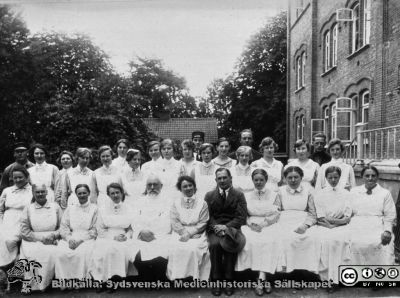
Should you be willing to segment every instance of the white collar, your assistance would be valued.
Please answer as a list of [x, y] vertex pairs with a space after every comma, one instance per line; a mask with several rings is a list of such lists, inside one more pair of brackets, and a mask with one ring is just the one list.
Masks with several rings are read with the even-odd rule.
[[302, 185], [300, 183], [299, 187], [295, 188], [297, 189], [292, 189], [288, 184], [287, 187], [286, 186], [288, 192], [292, 194], [299, 193], [301, 193], [303, 189]]

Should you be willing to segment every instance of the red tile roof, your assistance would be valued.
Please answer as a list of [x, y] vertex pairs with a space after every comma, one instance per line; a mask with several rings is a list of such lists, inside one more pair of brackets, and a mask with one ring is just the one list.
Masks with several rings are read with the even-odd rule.
[[217, 126], [217, 120], [214, 118], [171, 118], [167, 120], [163, 120], [158, 118], [142, 118], [143, 121], [149, 129], [152, 132], [156, 135], [161, 138], [170, 138], [176, 140], [191, 139], [191, 135], [193, 131], [203, 131], [205, 134], [205, 142], [216, 143], [218, 139]]

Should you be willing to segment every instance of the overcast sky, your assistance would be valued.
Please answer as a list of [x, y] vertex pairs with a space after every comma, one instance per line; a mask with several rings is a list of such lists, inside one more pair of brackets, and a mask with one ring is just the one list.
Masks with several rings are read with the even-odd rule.
[[16, 1], [15, 9], [21, 13], [32, 33], [43, 31], [58, 31], [68, 33], [78, 32], [86, 34], [109, 55], [116, 70], [121, 73], [126, 73], [128, 69], [128, 61], [136, 55], [144, 57], [159, 58], [165, 62], [166, 67], [185, 77], [191, 94], [195, 96], [204, 95], [208, 84], [215, 78], [224, 77], [231, 72], [248, 39], [266, 23], [268, 18], [287, 8], [286, 0], [124, 0], [99, 0], [37, 1], [33, 0], [25, 1]]

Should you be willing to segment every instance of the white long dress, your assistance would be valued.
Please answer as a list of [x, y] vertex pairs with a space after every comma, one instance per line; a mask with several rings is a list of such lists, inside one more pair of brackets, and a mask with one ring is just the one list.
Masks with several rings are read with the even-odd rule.
[[[95, 243], [92, 256], [89, 265], [89, 273], [94, 279], [106, 281], [115, 275], [122, 277], [126, 277], [128, 272], [129, 258], [130, 254], [136, 254], [138, 249], [131, 243], [132, 241], [129, 237], [129, 230], [131, 226], [131, 222], [132, 212], [128, 204], [122, 203], [116, 204], [110, 201], [104, 209], [99, 209], [99, 215], [97, 223], [97, 227], [98, 237]], [[114, 237], [119, 235], [124, 234], [129, 238], [125, 241], [121, 242], [114, 240]]]
[[36, 184], [42, 184], [46, 185], [47, 191], [48, 192], [47, 197], [48, 202], [55, 202], [55, 187], [58, 179], [59, 173], [58, 168], [54, 165], [44, 162], [41, 164], [36, 164], [28, 169], [30, 176], [31, 185]]
[[[37, 268], [37, 274], [41, 276], [42, 281], [39, 283], [32, 279], [30, 283], [32, 290], [44, 290], [50, 285], [55, 273], [55, 258], [57, 250], [57, 245], [45, 245], [39, 240], [52, 234], [58, 238], [59, 236], [59, 227], [61, 219], [61, 209], [57, 204], [47, 202], [42, 206], [36, 203], [31, 204], [25, 208], [21, 217], [21, 231], [23, 240], [22, 241], [20, 258], [38, 262], [43, 268]], [[32, 271], [24, 273], [24, 278], [29, 280], [34, 276]]]
[[182, 158], [180, 161], [181, 166], [180, 167], [180, 176], [190, 176], [191, 173], [194, 167], [197, 163], [199, 163], [200, 162], [195, 159], [194, 158], [191, 162], [187, 162]]
[[130, 166], [123, 171], [121, 178], [124, 190], [126, 193], [125, 203], [129, 205], [134, 208], [134, 204], [143, 196], [146, 188], [146, 179], [144, 173], [139, 169], [133, 170]]
[[[90, 191], [90, 202], [97, 203], [97, 192], [96, 181], [94, 176], [94, 172], [90, 169], [86, 167], [83, 170], [79, 165], [66, 173], [66, 177], [66, 181], [65, 181], [62, 193], [61, 205], [64, 209], [68, 206], [79, 204], [78, 198], [75, 193], [75, 189], [78, 184], [88, 184]], [[65, 204], [64, 200], [67, 201], [69, 202]]]
[[180, 174], [181, 163], [172, 157], [171, 159], [167, 160], [168, 159], [164, 159], [160, 162], [161, 166], [161, 170], [159, 173], [163, 186], [163, 190], [164, 196], [167, 196], [171, 198], [177, 197], [179, 195], [179, 191], [177, 190], [176, 185], [178, 178]]
[[161, 172], [162, 170], [162, 163], [163, 159], [164, 158], [160, 157], [156, 160], [151, 160], [147, 162], [146, 162], [142, 165], [141, 170], [144, 172], [145, 176], [149, 176], [151, 174], [157, 174]]
[[251, 176], [252, 170], [255, 170], [250, 165], [244, 166], [239, 163], [240, 164], [238, 164], [231, 168], [232, 181], [233, 187], [241, 190], [245, 195], [249, 193], [254, 189], [254, 185]]
[[215, 176], [215, 172], [217, 168], [217, 166], [212, 162], [211, 162], [207, 164], [204, 162], [200, 162], [195, 165], [193, 171], [195, 178], [197, 190], [197, 197], [203, 199], [204, 199], [206, 193], [210, 191], [215, 189], [216, 185]]
[[[278, 195], [278, 193], [266, 188], [260, 191], [254, 189], [246, 195], [248, 217], [246, 226], [242, 226], [242, 231], [246, 238], [246, 244], [242, 251], [239, 253], [236, 268], [237, 271], [242, 271], [248, 269], [271, 273], [275, 273], [278, 266], [278, 261], [282, 249], [281, 245], [280, 236], [281, 231], [277, 228], [277, 224], [268, 225], [268, 221], [273, 222], [279, 214], [278, 207], [274, 204]], [[263, 226], [261, 232], [252, 231], [249, 226], [253, 223]]]
[[110, 199], [107, 194], [107, 186], [112, 183], [119, 183], [122, 187], [122, 182], [120, 169], [114, 166], [113, 164], [108, 167], [102, 166], [94, 171], [94, 176], [96, 183], [96, 187], [98, 191], [97, 205], [100, 209], [105, 208]]
[[[94, 243], [97, 234], [96, 229], [98, 210], [97, 206], [88, 202], [83, 205], [74, 205], [67, 208], [63, 215], [60, 230], [61, 236], [63, 239], [58, 244], [55, 260], [55, 274], [56, 278], [61, 279], [84, 278], [88, 278], [88, 266], [93, 251]], [[68, 241], [72, 239], [77, 241], [81, 240], [85, 241], [79, 245], [76, 249], [70, 249]]]
[[[133, 242], [133, 247], [139, 249], [141, 254], [141, 261], [147, 261], [159, 257], [168, 258], [168, 250], [171, 239], [171, 222], [170, 218], [171, 200], [161, 194], [157, 196], [152, 196], [148, 195], [140, 199], [137, 203], [135, 213], [132, 220], [132, 226], [134, 227]], [[138, 239], [138, 234], [144, 229], [152, 231], [155, 237], [155, 239], [150, 242], [146, 242]], [[133, 248], [130, 259], [133, 263], [136, 257], [136, 252]]]
[[285, 169], [290, 166], [295, 166], [300, 167], [303, 171], [304, 176], [303, 176], [302, 180], [302, 184], [310, 187], [314, 187], [311, 183], [314, 179], [314, 183], [315, 182], [318, 172], [319, 168], [320, 168], [319, 164], [310, 159], [307, 160], [306, 163], [300, 163], [299, 159], [295, 159], [290, 162], [283, 168]]
[[[5, 266], [15, 260], [18, 252], [18, 246], [17, 244], [20, 239], [20, 219], [24, 208], [29, 205], [32, 199], [32, 187], [28, 183], [23, 187], [18, 189], [15, 185], [4, 189], [0, 198], [0, 266]], [[7, 248], [6, 242], [9, 244]]]
[[346, 164], [342, 159], [332, 159], [331, 161], [322, 165], [321, 166], [318, 172], [317, 180], [316, 181], [315, 190], [321, 189], [329, 185], [326, 179], [325, 174], [327, 168], [331, 166], [338, 166], [341, 170], [341, 174], [340, 179], [336, 187], [339, 188], [343, 188], [350, 189], [356, 186], [354, 171], [351, 165]]
[[[317, 236], [317, 232], [315, 227], [316, 217], [315, 208], [312, 196], [310, 192], [310, 188], [300, 185], [295, 191], [288, 186], [283, 186], [279, 188], [279, 192], [281, 201], [280, 207], [281, 213], [277, 226], [281, 233], [280, 239], [283, 247], [281, 257], [278, 266], [278, 270], [282, 270], [285, 266], [288, 273], [296, 269], [300, 269], [318, 273], [321, 249], [320, 241]], [[293, 231], [304, 223], [311, 227], [303, 234], [299, 234]]]
[[[209, 259], [207, 239], [205, 235], [205, 230], [207, 222], [209, 218], [208, 210], [208, 206], [205, 201], [195, 196], [191, 198], [184, 197], [176, 199], [173, 203], [171, 211], [171, 217], [173, 232], [171, 238], [170, 247], [168, 255], [167, 277], [171, 280], [186, 278], [190, 276], [197, 279], [207, 280], [210, 272], [210, 263]], [[178, 232], [185, 229], [192, 237], [196, 234], [196, 238], [191, 238], [185, 242], [180, 241]]]
[[394, 241], [393, 236], [390, 244], [383, 246], [381, 243], [381, 235], [384, 231], [388, 231], [392, 232], [392, 225], [396, 215], [395, 205], [392, 197], [390, 191], [378, 185], [372, 189], [372, 194], [369, 195], [364, 185], [362, 185], [352, 189], [350, 193], [351, 197], [350, 201], [353, 212], [353, 216], [349, 225], [351, 241], [351, 258], [350, 263], [354, 265], [390, 265], [394, 264], [394, 250], [393, 246]]
[[[350, 239], [349, 230], [347, 224], [330, 229], [322, 226], [317, 226], [318, 236], [321, 242], [321, 258], [319, 270], [319, 275], [322, 280], [331, 280], [337, 284], [339, 274], [338, 270], [340, 265], [346, 264], [350, 259]], [[316, 210], [317, 218], [321, 218], [330, 217], [338, 219], [351, 216], [352, 212], [350, 205], [350, 194], [347, 190], [340, 188], [333, 188], [329, 185], [323, 189], [313, 194]]]
[[280, 161], [273, 158], [273, 162], [271, 163], [267, 162], [263, 157], [251, 163], [251, 167], [254, 169], [258, 169], [257, 168], [263, 169], [267, 172], [268, 176], [266, 187], [269, 188], [274, 191], [278, 191], [279, 188], [278, 185], [282, 178], [282, 173], [283, 165]]
[[130, 168], [128, 163], [125, 158], [119, 156], [112, 160], [112, 165], [119, 169], [121, 173]]

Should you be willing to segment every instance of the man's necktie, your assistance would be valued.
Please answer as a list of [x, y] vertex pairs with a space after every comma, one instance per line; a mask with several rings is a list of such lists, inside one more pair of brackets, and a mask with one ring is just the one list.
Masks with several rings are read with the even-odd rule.
[[225, 203], [226, 199], [226, 193], [224, 189], [221, 194], [222, 201]]

